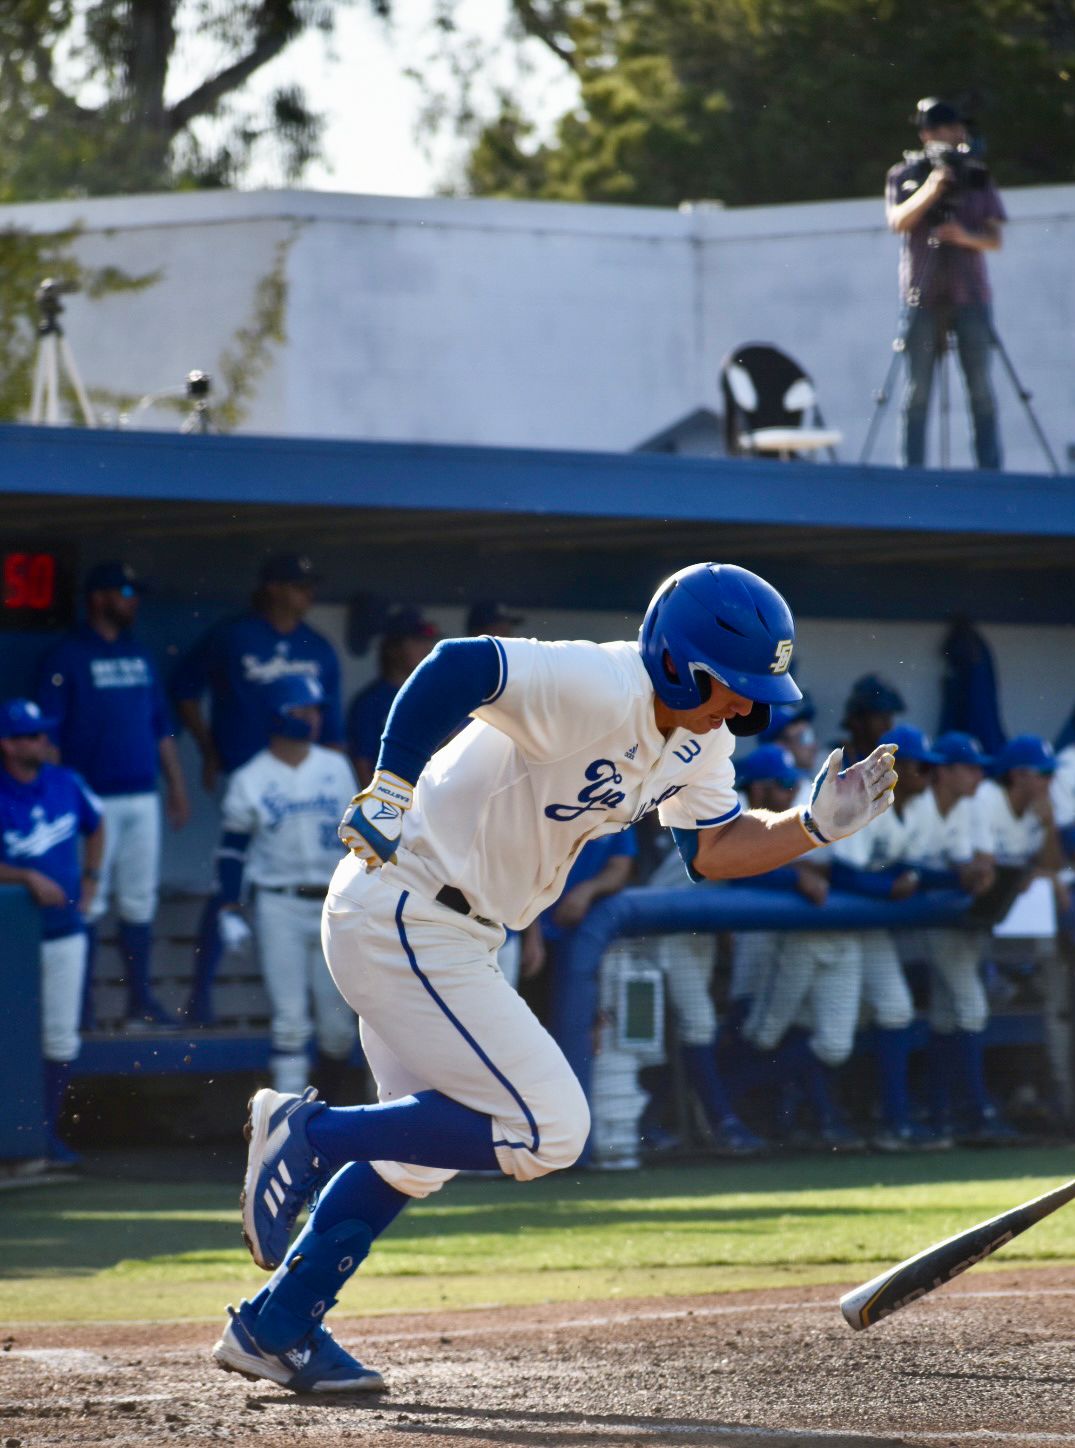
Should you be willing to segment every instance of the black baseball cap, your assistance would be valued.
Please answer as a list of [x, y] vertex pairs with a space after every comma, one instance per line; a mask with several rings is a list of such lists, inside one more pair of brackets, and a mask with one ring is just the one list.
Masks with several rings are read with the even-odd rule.
[[471, 635], [482, 634], [501, 626], [517, 626], [523, 622], [523, 616], [511, 613], [495, 600], [483, 599], [474, 602], [467, 615], [466, 632]]
[[875, 712], [880, 713], [897, 713], [905, 711], [905, 702], [896, 689], [880, 676], [871, 674], [862, 677], [854, 683], [844, 707], [844, 717], [842, 722], [844, 726], [852, 716]]
[[943, 125], [961, 123], [964, 119], [955, 105], [948, 101], [938, 97], [924, 97], [918, 101], [912, 122], [918, 130], [930, 130]]
[[139, 578], [131, 565], [118, 560], [110, 560], [93, 565], [87, 572], [84, 582], [84, 593], [116, 589], [130, 594], [141, 595], [147, 591], [147, 584]]
[[314, 568], [312, 561], [307, 555], [295, 553], [283, 553], [270, 558], [262, 565], [259, 575], [260, 584], [279, 583], [293, 583], [314, 585], [320, 582], [321, 578]]
[[386, 638], [399, 639], [412, 638], [439, 639], [441, 635], [435, 625], [416, 608], [408, 605], [401, 605], [392, 609], [385, 619], [382, 632]]

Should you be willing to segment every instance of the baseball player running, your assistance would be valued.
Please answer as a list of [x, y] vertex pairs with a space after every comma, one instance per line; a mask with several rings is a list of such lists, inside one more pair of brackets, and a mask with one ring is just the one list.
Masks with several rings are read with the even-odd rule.
[[221, 933], [228, 948], [238, 948], [250, 933], [240, 907], [244, 878], [254, 889], [255, 925], [262, 973], [272, 1006], [272, 1080], [278, 1092], [301, 1092], [309, 1081], [308, 1042], [315, 1033], [319, 1049], [317, 1079], [323, 1088], [339, 1087], [355, 1038], [355, 1018], [323, 966], [320, 939], [324, 881], [340, 860], [341, 846], [336, 832], [340, 811], [355, 789], [355, 779], [344, 755], [317, 745], [325, 691], [311, 676], [291, 674], [267, 686], [269, 745], [231, 776], [223, 804], [223, 832], [217, 862]]
[[[574, 1164], [590, 1129], [586, 1099], [557, 1044], [493, 966], [506, 926], [522, 929], [560, 894], [572, 861], [587, 839], [623, 829], [652, 810], [671, 828], [692, 880], [735, 877], [772, 869], [865, 824], [890, 806], [895, 756], [884, 746], [845, 772], [835, 750], [819, 774], [810, 806], [775, 814], [743, 812], [734, 791], [733, 735], [764, 728], [771, 704], [800, 697], [789, 671], [795, 628], [787, 603], [767, 582], [740, 567], [705, 563], [682, 569], [664, 582], [646, 611], [638, 643], [545, 642], [485, 637], [442, 641], [401, 690], [388, 719], [373, 779], [345, 812], [339, 835], [350, 850], [332, 877], [323, 917], [323, 945], [332, 977], [360, 1017], [364, 1050], [380, 1091], [377, 1105], [331, 1108], [308, 1091], [293, 1096], [263, 1089], [252, 1097], [242, 1227], [255, 1262], [274, 1275], [262, 1290], [230, 1313], [213, 1355], [220, 1366], [299, 1391], [380, 1390], [383, 1380], [336, 1345], [322, 1321], [344, 1284], [407, 1201], [432, 1193], [459, 1170], [496, 1170], [523, 1182]], [[318, 1204], [288, 1251], [298, 1213], [316, 1191]], [[478, 721], [433, 752], [469, 715]]]

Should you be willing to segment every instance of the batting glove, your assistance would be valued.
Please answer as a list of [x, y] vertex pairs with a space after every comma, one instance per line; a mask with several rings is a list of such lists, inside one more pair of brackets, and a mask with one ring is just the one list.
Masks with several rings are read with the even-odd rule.
[[338, 827], [338, 836], [341, 842], [367, 863], [367, 868], [378, 868], [383, 863], [395, 861], [405, 812], [410, 809], [413, 799], [413, 785], [388, 771], [377, 770], [368, 787], [353, 798]]
[[221, 943], [226, 954], [240, 950], [251, 937], [252, 933], [250, 926], [242, 916], [233, 910], [222, 910], [218, 917], [217, 927]]
[[803, 809], [800, 817], [804, 828], [816, 846], [825, 845], [856, 832], [890, 807], [897, 778], [894, 766], [897, 745], [881, 744], [864, 760], [845, 770], [839, 768], [843, 752], [838, 748], [832, 752], [814, 780], [810, 803]]

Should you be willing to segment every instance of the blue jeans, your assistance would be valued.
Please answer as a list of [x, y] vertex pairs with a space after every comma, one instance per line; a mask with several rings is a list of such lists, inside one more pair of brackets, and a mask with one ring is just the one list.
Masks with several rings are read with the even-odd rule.
[[987, 304], [967, 304], [943, 310], [924, 307], [910, 309], [905, 336], [905, 349], [908, 365], [907, 383], [902, 414], [902, 461], [904, 466], [924, 466], [928, 409], [934, 369], [944, 324], [955, 336], [972, 419], [974, 450], [978, 468], [1000, 470], [1001, 460], [995, 401], [989, 378], [993, 330]]

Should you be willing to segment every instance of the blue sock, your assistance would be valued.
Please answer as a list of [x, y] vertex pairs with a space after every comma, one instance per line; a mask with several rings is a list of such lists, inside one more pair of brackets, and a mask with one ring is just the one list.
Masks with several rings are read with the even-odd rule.
[[926, 1043], [926, 1090], [929, 1101], [929, 1114], [934, 1126], [944, 1129], [950, 1128], [952, 1123], [952, 1086], [956, 1071], [956, 1056], [955, 1035], [949, 1031], [930, 1031], [929, 1039]]
[[682, 1047], [682, 1058], [688, 1083], [700, 1102], [711, 1125], [716, 1127], [726, 1118], [735, 1115], [727, 1089], [717, 1069], [714, 1043]]
[[[285, 1266], [304, 1252], [309, 1261], [312, 1248], [321, 1248], [320, 1239], [340, 1228], [348, 1228], [347, 1239], [352, 1247], [363, 1247], [362, 1227], [366, 1227], [371, 1245], [400, 1213], [410, 1198], [392, 1187], [366, 1162], [355, 1162], [342, 1168], [322, 1192], [309, 1223], [288, 1253]], [[289, 1271], [288, 1290], [283, 1300], [289, 1303], [287, 1311], [293, 1315], [298, 1305], [300, 1318], [302, 1293], [309, 1292], [311, 1306], [317, 1297], [317, 1286], [310, 1281], [301, 1289], [293, 1272]], [[275, 1291], [271, 1283], [259, 1291], [251, 1301], [259, 1315]], [[365, 1256], [352, 1251], [353, 1267], [342, 1277], [337, 1267], [335, 1280], [339, 1286], [358, 1266]], [[285, 1334], [290, 1328], [281, 1323]]]
[[885, 1126], [896, 1130], [908, 1126], [910, 1119], [910, 1105], [908, 1085], [908, 1067], [913, 1029], [911, 1025], [900, 1028], [875, 1027], [871, 1037], [878, 1071], [881, 1113]]
[[212, 987], [224, 951], [218, 929], [220, 896], [212, 896], [206, 902], [201, 912], [198, 924], [194, 952], [194, 963], [189, 1012], [197, 1019], [210, 1020]]
[[986, 1086], [984, 1052], [984, 1032], [955, 1031], [950, 1038], [953, 1055], [953, 1061], [959, 1085], [966, 1096], [973, 1118], [979, 1120], [990, 1110], [992, 1105]]
[[150, 960], [152, 945], [152, 926], [147, 923], [133, 923], [120, 920], [118, 928], [120, 946], [125, 966], [128, 996], [128, 1014], [135, 1015], [150, 1003]]
[[383, 1160], [460, 1170], [500, 1170], [493, 1144], [492, 1118], [465, 1106], [436, 1091], [424, 1091], [395, 1101], [371, 1106], [328, 1107], [312, 1116], [306, 1131], [311, 1147], [336, 1168], [350, 1162]]
[[56, 1136], [58, 1122], [62, 1113], [64, 1101], [71, 1074], [71, 1063], [45, 1060], [43, 1064], [44, 1069], [46, 1126], [50, 1136]]
[[811, 1050], [807, 1030], [793, 1027], [788, 1032], [780, 1049], [794, 1078], [801, 1086], [804, 1096], [812, 1111], [819, 1128], [825, 1129], [839, 1124], [841, 1119], [831, 1092], [830, 1083], [834, 1075], [832, 1068], [826, 1066]]

